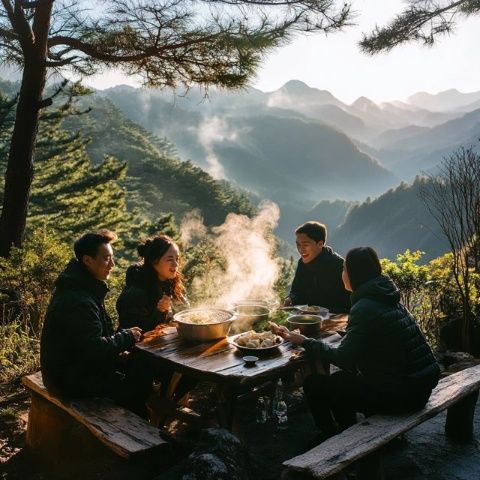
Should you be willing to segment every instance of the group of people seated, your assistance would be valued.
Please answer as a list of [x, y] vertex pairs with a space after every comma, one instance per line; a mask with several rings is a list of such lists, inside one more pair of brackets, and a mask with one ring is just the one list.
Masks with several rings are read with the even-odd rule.
[[143, 416], [147, 415], [145, 402], [152, 389], [153, 377], [161, 378], [163, 386], [167, 381], [166, 374], [162, 372], [155, 373], [143, 360], [139, 365], [139, 359], [131, 350], [135, 343], [140, 341], [144, 332], [154, 329], [157, 325], [168, 321], [173, 302], [187, 304], [182, 278], [179, 268], [179, 247], [167, 236], [162, 235], [138, 244], [137, 248], [141, 263], [127, 268], [126, 283], [117, 301], [119, 328], [115, 333], [112, 321], [105, 308], [105, 298], [109, 290], [106, 283], [115, 265], [112, 244], [117, 238], [116, 234], [107, 230], [85, 234], [74, 243], [75, 256], [56, 280], [54, 292], [47, 310], [41, 337], [40, 358], [42, 375], [45, 386], [59, 396], [76, 398], [102, 396], [111, 398], [120, 404]]
[[[430, 348], [412, 316], [400, 302], [400, 293], [391, 279], [384, 275], [376, 252], [370, 246], [351, 249], [344, 259], [326, 245], [327, 231], [325, 226], [317, 222], [307, 222], [295, 230], [297, 248], [300, 255], [290, 293], [284, 302], [285, 306], [303, 304], [323, 306], [335, 313], [350, 313], [346, 333], [338, 347], [331, 347], [321, 340], [307, 338], [282, 326], [271, 324], [272, 331], [294, 344], [303, 346], [307, 354], [338, 366], [341, 370], [331, 375], [311, 375], [304, 380], [304, 392], [321, 437], [326, 438], [346, 428], [355, 422], [356, 411], [367, 414], [404, 412], [423, 408], [439, 378], [439, 368]], [[162, 385], [168, 382], [168, 374], [156, 371], [139, 360], [132, 347], [141, 340], [143, 332], [151, 330], [160, 324], [169, 322], [172, 308], [184, 308], [188, 305], [179, 265], [180, 250], [173, 240], [163, 235], [141, 242], [137, 249], [141, 262], [129, 267], [126, 274], [126, 283], [116, 303], [120, 328], [116, 331], [103, 303], [108, 292], [107, 281], [114, 266], [112, 243], [117, 239], [113, 232], [104, 230], [84, 235], [74, 243], [75, 256], [59, 276], [47, 311], [41, 338], [41, 369], [45, 386], [56, 395], [75, 398], [101, 396], [108, 397], [143, 416], [147, 415], [145, 403], [151, 391], [153, 378], [161, 378]]]

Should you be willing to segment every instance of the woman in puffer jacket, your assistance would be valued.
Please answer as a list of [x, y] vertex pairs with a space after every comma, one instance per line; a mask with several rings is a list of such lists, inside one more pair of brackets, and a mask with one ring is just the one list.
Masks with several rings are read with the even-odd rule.
[[138, 253], [142, 260], [140, 264], [133, 265], [128, 268], [126, 274], [126, 284], [119, 297], [116, 305], [119, 318], [119, 325], [123, 330], [131, 325], [137, 325], [144, 331], [153, 330], [157, 325], [169, 322], [173, 303], [188, 306], [179, 266], [180, 251], [177, 245], [171, 238], [165, 235], [160, 235], [139, 244], [137, 248]]
[[316, 424], [320, 431], [319, 439], [323, 439], [349, 427], [356, 421], [356, 412], [362, 412], [368, 415], [376, 413], [402, 413], [421, 409], [427, 402], [432, 390], [438, 383], [440, 370], [431, 350], [412, 315], [400, 302], [400, 292], [389, 277], [382, 275], [382, 268], [376, 252], [370, 247], [360, 247], [350, 250], [346, 256], [342, 278], [346, 289], [351, 292], [351, 308], [345, 336], [338, 347], [331, 347], [321, 340], [311, 339], [289, 331], [284, 327], [273, 324], [272, 330], [295, 345], [301, 345], [309, 355], [342, 368], [331, 375], [312, 375], [306, 378], [304, 384], [305, 395]]

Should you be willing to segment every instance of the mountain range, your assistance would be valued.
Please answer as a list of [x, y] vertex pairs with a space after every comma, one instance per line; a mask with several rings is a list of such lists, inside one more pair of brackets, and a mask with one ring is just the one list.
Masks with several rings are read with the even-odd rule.
[[[351, 104], [345, 104], [328, 91], [313, 88], [297, 80], [292, 80], [276, 91], [264, 92], [251, 88], [240, 92], [226, 92], [213, 89], [207, 93], [194, 89], [184, 95], [120, 86], [98, 92], [112, 101], [125, 115], [156, 135], [169, 138], [177, 147], [180, 157], [187, 158], [216, 177], [225, 178], [263, 198], [267, 197], [279, 203], [282, 213], [277, 234], [291, 241], [293, 228], [310, 217], [331, 222], [331, 237], [343, 251], [352, 240], [377, 246], [386, 255], [391, 257], [407, 248], [428, 250], [425, 259], [446, 250], [446, 244], [440, 232], [418, 197], [418, 186], [415, 177], [424, 173], [433, 173], [441, 161], [461, 145], [476, 145], [480, 134], [480, 92], [464, 94], [453, 89], [437, 94], [418, 93], [403, 101], [376, 103], [363, 96]], [[386, 204], [391, 209], [388, 219], [382, 220], [378, 213], [387, 211]], [[395, 217], [395, 226], [387, 222]], [[358, 223], [359, 215], [362, 220], [361, 229]], [[379, 224], [384, 226], [383, 234], [379, 229]], [[401, 225], [406, 226], [400, 234]]]
[[[480, 91], [467, 94], [452, 90], [434, 95], [423, 93], [415, 94], [405, 101], [392, 101], [378, 104], [363, 96], [351, 104], [346, 104], [327, 91], [314, 88], [293, 79], [275, 92], [265, 92], [252, 88], [237, 93], [212, 89], [206, 93], [193, 88], [184, 96], [170, 92], [120, 86], [97, 92], [85, 101], [93, 108], [90, 122], [72, 121], [69, 128], [82, 130], [93, 139], [90, 149], [93, 159], [111, 153], [128, 162], [137, 193], [151, 208], [173, 212], [179, 217], [195, 206], [205, 210], [210, 223], [221, 222], [229, 208], [252, 212], [249, 202], [267, 198], [276, 201], [282, 210], [277, 235], [292, 242], [294, 227], [309, 219], [323, 220], [329, 227], [331, 241], [343, 254], [351, 246], [361, 243], [376, 246], [383, 256], [393, 257], [407, 248], [427, 250], [426, 260], [445, 251], [447, 247], [441, 233], [417, 195], [422, 180], [414, 178], [423, 172], [433, 172], [443, 158], [461, 145], [475, 145], [480, 134]], [[223, 190], [231, 200], [226, 202], [216, 200], [224, 197]], [[196, 188], [200, 178], [203, 190]]]

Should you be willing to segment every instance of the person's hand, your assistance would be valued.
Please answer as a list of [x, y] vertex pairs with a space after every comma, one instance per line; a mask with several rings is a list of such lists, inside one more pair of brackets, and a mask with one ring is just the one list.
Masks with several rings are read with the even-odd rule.
[[284, 301], [283, 306], [286, 307], [293, 306], [293, 305], [292, 301], [290, 297], [287, 297]]
[[302, 346], [303, 342], [308, 338], [303, 335], [299, 333], [293, 332], [288, 332], [288, 334], [280, 335], [287, 341], [288, 341], [294, 345], [298, 346]]
[[157, 304], [157, 308], [160, 312], [165, 313], [169, 311], [171, 307], [171, 303], [172, 301], [170, 297], [164, 294]]
[[273, 322], [269, 322], [269, 327], [273, 333], [280, 336], [294, 345], [302, 345], [307, 338], [296, 331], [289, 331], [285, 326], [279, 325]]
[[279, 335], [283, 337], [283, 335], [290, 333], [288, 329], [285, 326], [279, 325], [274, 322], [268, 322], [270, 329], [275, 335]]
[[136, 343], [140, 341], [142, 336], [142, 329], [139, 327], [131, 327], [130, 330], [134, 337]]

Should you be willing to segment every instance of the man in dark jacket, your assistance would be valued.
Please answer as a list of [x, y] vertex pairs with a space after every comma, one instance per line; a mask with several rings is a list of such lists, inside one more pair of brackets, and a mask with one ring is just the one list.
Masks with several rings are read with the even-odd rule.
[[131, 348], [141, 337], [141, 331], [137, 326], [114, 334], [113, 325], [105, 309], [104, 300], [108, 290], [106, 282], [114, 265], [112, 243], [117, 237], [113, 232], [104, 230], [97, 233], [87, 233], [74, 244], [75, 257], [57, 279], [54, 293], [48, 308], [42, 332], [40, 356], [43, 381], [48, 389], [60, 396], [73, 397], [107, 396], [143, 414], [147, 386], [143, 380], [137, 379], [133, 383], [124, 380], [117, 370], [119, 355]]
[[325, 225], [312, 221], [304, 224], [296, 229], [296, 244], [300, 256], [289, 296], [284, 302], [285, 306], [305, 304], [325, 307], [334, 313], [344, 313], [349, 311], [350, 305], [349, 293], [345, 290], [342, 280], [343, 258], [326, 245], [327, 231]]

